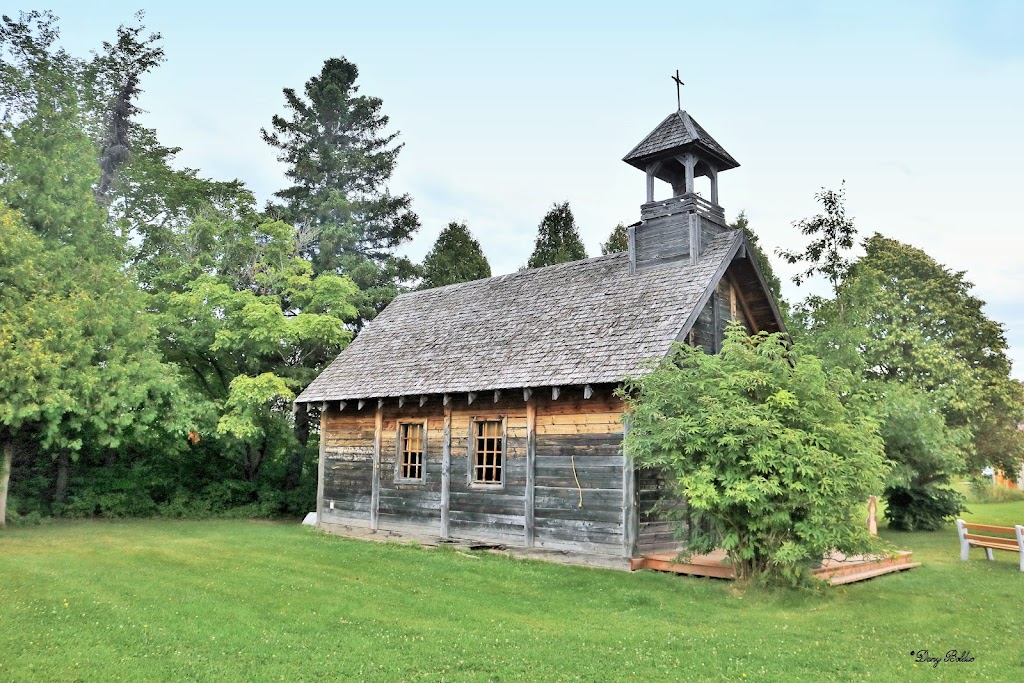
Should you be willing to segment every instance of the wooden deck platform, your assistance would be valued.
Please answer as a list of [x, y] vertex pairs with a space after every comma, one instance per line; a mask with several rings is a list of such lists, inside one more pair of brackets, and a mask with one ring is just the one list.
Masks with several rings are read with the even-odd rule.
[[[870, 579], [884, 574], [917, 568], [921, 563], [912, 561], [910, 551], [899, 551], [894, 558], [887, 555], [867, 556], [863, 555], [847, 556], [837, 553], [825, 558], [820, 567], [814, 570], [815, 575], [833, 585], [841, 585]], [[727, 579], [735, 579], [733, 568], [727, 563], [725, 552], [719, 550], [708, 554], [691, 556], [686, 562], [677, 562], [678, 555], [672, 552], [648, 554], [630, 561], [632, 570], [646, 569], [690, 575]]]

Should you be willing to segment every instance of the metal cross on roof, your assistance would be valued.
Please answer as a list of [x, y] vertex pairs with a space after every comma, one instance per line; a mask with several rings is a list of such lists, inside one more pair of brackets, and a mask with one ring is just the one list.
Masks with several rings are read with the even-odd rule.
[[676, 83], [677, 95], [677, 110], [681, 110], [681, 102], [680, 87], [685, 84], [680, 80], [679, 74], [679, 70], [677, 68], [675, 75], [676, 76], [672, 76], [672, 80]]

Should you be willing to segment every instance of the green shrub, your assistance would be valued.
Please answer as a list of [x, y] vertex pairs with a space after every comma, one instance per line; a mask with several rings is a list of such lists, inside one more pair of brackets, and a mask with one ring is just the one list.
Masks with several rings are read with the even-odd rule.
[[879, 491], [887, 471], [877, 424], [839, 398], [848, 395], [851, 377], [847, 371], [825, 372], [818, 358], [795, 356], [783, 334], [749, 336], [735, 323], [728, 330], [720, 355], [705, 355], [701, 349], [678, 344], [665, 359], [640, 377], [627, 380], [621, 393], [631, 408], [631, 425], [625, 441], [626, 452], [642, 467], [660, 468], [674, 495], [687, 499], [690, 509], [709, 523], [687, 529], [688, 550], [702, 554], [720, 546], [727, 552], [739, 579], [769, 574], [795, 584], [827, 551], [864, 552], [873, 546], [863, 522], [863, 507], [870, 493]]
[[945, 418], [930, 396], [908, 386], [891, 383], [874, 383], [874, 403], [881, 426], [880, 432], [885, 446], [885, 454], [894, 466], [887, 479], [883, 496], [886, 502], [886, 515], [890, 528], [909, 531], [939, 530], [946, 522], [956, 518], [964, 508], [964, 496], [952, 489], [951, 475], [963, 470], [966, 459], [965, 450], [970, 442], [970, 432], [965, 429], [952, 429], [947, 426]]

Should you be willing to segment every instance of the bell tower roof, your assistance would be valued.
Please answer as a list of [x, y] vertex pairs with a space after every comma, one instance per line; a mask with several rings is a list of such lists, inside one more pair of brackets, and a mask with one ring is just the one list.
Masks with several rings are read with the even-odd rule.
[[718, 171], [726, 170], [738, 167], [739, 163], [692, 118], [686, 111], [678, 110], [667, 117], [622, 159], [640, 170], [645, 170], [651, 162], [674, 157], [687, 152], [693, 152], [698, 158], [703, 157], [712, 161]]
[[[624, 161], [646, 173], [646, 201], [641, 207], [641, 221], [628, 229], [631, 272], [638, 272], [685, 259], [697, 265], [702, 250], [720, 233], [731, 230], [718, 199], [718, 172], [738, 167], [739, 163], [686, 112], [679, 108], [664, 120], [625, 156]], [[655, 179], [663, 181], [671, 186], [672, 196], [666, 199], [655, 199]], [[695, 180], [706, 176], [709, 196], [705, 197], [696, 189]], [[682, 83], [676, 76], [677, 90]]]

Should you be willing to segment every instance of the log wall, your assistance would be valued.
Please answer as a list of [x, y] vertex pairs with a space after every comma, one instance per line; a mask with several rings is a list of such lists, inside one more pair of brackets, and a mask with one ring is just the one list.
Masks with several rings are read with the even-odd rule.
[[345, 413], [335, 410], [327, 410], [324, 416], [324, 432], [321, 437], [324, 443], [322, 522], [358, 526], [370, 526], [371, 488], [374, 450], [375, 414], [372, 409]]
[[623, 555], [623, 468], [622, 441], [623, 437], [622, 404], [609, 390], [598, 392], [590, 399], [582, 399], [579, 388], [556, 401], [545, 395], [538, 400], [535, 508], [535, 544], [540, 547], [568, 550]]
[[[535, 391], [528, 404], [521, 391], [506, 392], [495, 402], [493, 392], [481, 392], [470, 405], [465, 394], [453, 396], [450, 405], [450, 438], [445, 449], [445, 409], [441, 397], [431, 397], [422, 407], [416, 397], [399, 407], [397, 399], [388, 399], [380, 410], [379, 473], [376, 487], [373, 474], [378, 402], [368, 400], [360, 411], [352, 402], [341, 412], [333, 401], [325, 414], [322, 515], [324, 523], [437, 535], [485, 542], [627, 556], [623, 520], [633, 502], [631, 486], [624, 495], [622, 404], [607, 386], [595, 388], [590, 399], [583, 397], [584, 387], [565, 388], [555, 400], [548, 389]], [[501, 486], [472, 483], [472, 427], [474, 420], [502, 420], [505, 428], [503, 478]], [[400, 481], [396, 476], [401, 423], [405, 421], [427, 422], [423, 482]], [[528, 405], [533, 405], [534, 441], [528, 439]], [[447, 492], [444, 474], [446, 449], [448, 453]]]

